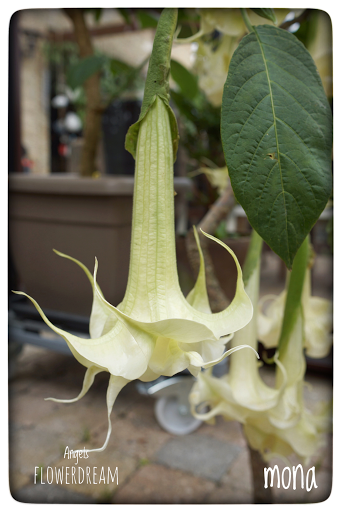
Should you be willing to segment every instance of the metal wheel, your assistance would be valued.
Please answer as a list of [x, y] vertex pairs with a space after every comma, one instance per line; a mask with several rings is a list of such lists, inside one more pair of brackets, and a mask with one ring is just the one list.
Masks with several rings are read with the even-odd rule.
[[157, 399], [154, 409], [156, 418], [161, 427], [166, 431], [172, 434], [179, 435], [185, 435], [195, 431], [202, 423], [202, 421], [195, 418], [191, 415], [189, 404], [180, 403], [177, 396], [165, 396]]

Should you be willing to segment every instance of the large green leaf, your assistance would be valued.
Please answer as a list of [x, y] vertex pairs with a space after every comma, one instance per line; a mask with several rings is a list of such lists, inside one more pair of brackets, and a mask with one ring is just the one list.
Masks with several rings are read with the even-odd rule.
[[281, 257], [289, 268], [298, 249], [324, 209], [331, 192], [332, 183], [331, 166], [332, 122], [331, 109], [326, 98], [316, 67], [309, 53], [293, 34], [269, 25], [253, 27], [253, 32], [244, 37], [232, 58], [223, 96], [221, 126], [223, 148], [235, 196], [243, 207], [252, 226], [275, 252]]

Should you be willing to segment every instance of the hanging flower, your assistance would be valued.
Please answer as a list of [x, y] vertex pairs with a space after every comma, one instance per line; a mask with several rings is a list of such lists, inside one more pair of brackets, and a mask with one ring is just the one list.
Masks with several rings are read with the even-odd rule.
[[[216, 415], [223, 415], [226, 420], [236, 420], [243, 424], [244, 433], [250, 446], [261, 453], [264, 459], [268, 461], [275, 456], [286, 457], [294, 452], [306, 462], [325, 441], [323, 434], [331, 428], [331, 403], [320, 403], [314, 412], [306, 408], [303, 401], [304, 376], [306, 365], [303, 350], [303, 328], [304, 320], [300, 306], [285, 349], [281, 355], [275, 355], [276, 371], [276, 383], [274, 388], [267, 387], [260, 377], [257, 362], [249, 358], [249, 353], [244, 352], [243, 362], [239, 358], [240, 353], [232, 353], [230, 360], [230, 372], [222, 378], [215, 378], [210, 371], [202, 372], [193, 387], [190, 397], [193, 415], [201, 420], [212, 421]], [[232, 341], [234, 348], [240, 343], [246, 343], [257, 350], [257, 322], [256, 307], [253, 319], [246, 327], [236, 333]], [[259, 286], [259, 257], [258, 262], [247, 281], [245, 288], [255, 307], [257, 303]], [[253, 259], [257, 257], [257, 235], [254, 231], [253, 236]], [[205, 406], [211, 409], [207, 412], [199, 412]]]
[[223, 35], [219, 41], [205, 41], [201, 39], [198, 42], [198, 46], [195, 55], [194, 71], [198, 76], [198, 82], [200, 89], [202, 89], [213, 106], [217, 107], [221, 105], [222, 101], [223, 91], [231, 59], [233, 54], [239, 43], [238, 37], [230, 35]]
[[111, 430], [110, 414], [115, 400], [120, 390], [131, 380], [151, 381], [162, 375], [171, 376], [186, 369], [196, 376], [202, 368], [210, 367], [240, 347], [224, 352], [224, 346], [234, 332], [245, 326], [252, 318], [252, 304], [244, 289], [241, 268], [235, 255], [227, 246], [210, 235], [205, 235], [218, 242], [233, 256], [238, 273], [235, 297], [230, 306], [220, 313], [212, 314], [208, 302], [202, 253], [196, 234], [201, 263], [197, 282], [186, 299], [181, 292], [177, 272], [175, 244], [174, 215], [173, 163], [177, 139], [174, 135], [174, 115], [170, 110], [167, 93], [168, 75], [165, 71], [165, 65], [169, 65], [172, 37], [176, 24], [176, 9], [165, 9], [160, 18], [147, 78], [146, 91], [139, 121], [129, 129], [126, 146], [136, 157], [130, 265], [126, 292], [122, 303], [115, 307], [106, 301], [96, 282], [97, 259], [93, 277], [82, 263], [66, 255], [58, 254], [72, 260], [82, 268], [90, 281], [93, 291], [93, 302], [90, 320], [90, 339], [83, 339], [54, 326], [47, 318], [35, 300], [29, 297], [46, 323], [55, 332], [64, 338], [76, 359], [87, 368], [81, 393], [73, 401], [80, 399], [90, 387], [96, 374], [102, 371], [111, 373], [107, 392], [108, 432], [104, 445], [98, 449], [88, 451], [103, 451], [107, 445]]
[[226, 188], [228, 184], [229, 180], [228, 170], [226, 166], [221, 168], [216, 167], [214, 163], [209, 161], [210, 167], [201, 167], [197, 170], [190, 173], [191, 177], [201, 174], [205, 174], [213, 188], [216, 188], [219, 194], [222, 195]]
[[[309, 357], [316, 358], [321, 358], [325, 357], [329, 354], [332, 343], [332, 301], [311, 295], [311, 271], [307, 268], [302, 295], [302, 303], [304, 319], [304, 346]], [[269, 295], [264, 297], [259, 301], [258, 316], [258, 338], [266, 348], [275, 348], [278, 343], [282, 323], [287, 292], [284, 290], [279, 296]], [[271, 302], [264, 312], [264, 305], [269, 301]]]
[[[325, 445], [325, 433], [331, 430], [331, 402], [319, 402], [314, 410], [310, 410], [305, 406], [303, 398], [304, 377], [306, 366], [302, 345], [304, 328], [303, 315], [300, 311], [284, 354], [281, 358], [281, 363], [284, 367], [286, 383], [276, 405], [268, 411], [265, 416], [257, 421], [252, 420], [245, 424], [244, 431], [247, 439], [251, 447], [261, 452], [264, 459], [268, 461], [275, 456], [286, 457], [293, 452], [307, 464], [311, 458], [319, 449]], [[277, 386], [280, 385], [281, 377], [277, 377]]]
[[[231, 355], [229, 373], [219, 379], [213, 376], [210, 371], [199, 373], [197, 382], [193, 386], [190, 398], [193, 408], [193, 414], [202, 419], [210, 420], [219, 413], [229, 420], [237, 420], [244, 424], [251, 418], [257, 418], [262, 416], [263, 412], [275, 406], [286, 381], [283, 367], [276, 357], [276, 362], [283, 373], [283, 383], [279, 390], [266, 385], [260, 376], [257, 362], [254, 357], [250, 358], [251, 351], [243, 352], [244, 358], [240, 359], [237, 351]], [[260, 266], [259, 253], [261, 249], [262, 242], [257, 233], [253, 232], [251, 244], [256, 248], [252, 271], [248, 278], [245, 289], [253, 304], [257, 304], [259, 292], [259, 276]], [[257, 321], [254, 309], [253, 318], [244, 328], [236, 332], [231, 342], [232, 347], [236, 348], [242, 344], [246, 344], [256, 351], [258, 346], [256, 329]], [[210, 404], [210, 411], [206, 413], [198, 413], [194, 410], [201, 404], [201, 407]]]

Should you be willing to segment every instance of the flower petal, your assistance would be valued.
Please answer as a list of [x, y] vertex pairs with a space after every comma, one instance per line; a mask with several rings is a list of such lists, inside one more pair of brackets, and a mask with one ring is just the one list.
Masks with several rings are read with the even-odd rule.
[[197, 311], [186, 302], [187, 313], [185, 317], [190, 318], [194, 321], [200, 322], [213, 332], [216, 338], [235, 332], [241, 329], [250, 322], [253, 314], [253, 307], [250, 299], [245, 291], [244, 287], [241, 267], [235, 254], [228, 246], [218, 239], [206, 233], [201, 230], [206, 237], [216, 242], [227, 250], [232, 256], [235, 262], [237, 269], [237, 277], [236, 292], [233, 300], [229, 306], [224, 310], [218, 313], [209, 314]]
[[[98, 299], [98, 295], [95, 293], [93, 276], [85, 265], [76, 259], [60, 252], [56, 250], [53, 251], [58, 255], [75, 262], [85, 273], [89, 280], [93, 291], [93, 300], [90, 318], [89, 330], [91, 338], [97, 338], [110, 331], [118, 319], [113, 315], [112, 312], [105, 302]], [[98, 291], [101, 296], [103, 296], [103, 294], [97, 284]]]
[[133, 336], [122, 322], [117, 322], [110, 332], [96, 339], [86, 339], [78, 337], [55, 326], [49, 321], [35, 300], [23, 292], [14, 292], [28, 297], [36, 308], [47, 325], [55, 332], [64, 338], [74, 356], [80, 363], [87, 367], [94, 365], [116, 376], [120, 376], [130, 380], [136, 379], [146, 371], [151, 353], [154, 347], [155, 340], [151, 336], [144, 332], [139, 333], [136, 340]]
[[[122, 311], [108, 303], [98, 290], [97, 295], [98, 299], [106, 304], [111, 310], [122, 322], [131, 333], [138, 338], [140, 332], [156, 337], [160, 336], [166, 338], [173, 339], [179, 341], [185, 341], [188, 343], [194, 343], [208, 339], [216, 339], [214, 333], [207, 327], [198, 321], [195, 321], [184, 318], [172, 318], [151, 322], [144, 322], [127, 315]], [[96, 277], [98, 265], [97, 258], [95, 262], [94, 279], [95, 289], [96, 291]]]
[[186, 299], [190, 305], [199, 311], [210, 314], [211, 310], [207, 293], [206, 282], [205, 270], [204, 259], [202, 251], [198, 234], [195, 226], [193, 226], [193, 231], [199, 254], [200, 262], [199, 273], [194, 287], [189, 293], [186, 298]]
[[94, 381], [95, 376], [99, 373], [103, 371], [104, 370], [100, 368], [95, 366], [91, 366], [87, 368], [87, 369], [84, 377], [82, 389], [78, 396], [76, 398], [72, 399], [57, 399], [49, 397], [50, 398], [45, 398], [46, 401], [52, 401], [62, 403], [72, 403], [77, 401], [81, 399], [87, 392], [90, 388]]
[[93, 452], [99, 452], [104, 451], [108, 444], [110, 437], [112, 429], [111, 421], [110, 417], [114, 403], [118, 395], [121, 390], [130, 380], [120, 377], [114, 376], [115, 375], [110, 375], [109, 385], [108, 386], [106, 398], [107, 406], [108, 428], [107, 435], [104, 443], [101, 448], [95, 449], [87, 450], [88, 453]]

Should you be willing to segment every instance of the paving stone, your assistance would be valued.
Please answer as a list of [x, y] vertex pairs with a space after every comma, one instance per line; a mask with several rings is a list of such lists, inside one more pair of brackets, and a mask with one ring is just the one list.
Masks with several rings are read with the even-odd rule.
[[[9, 420], [14, 423], [28, 427], [32, 427], [37, 423], [50, 414], [60, 409], [62, 404], [60, 404], [50, 401], [45, 401], [42, 396], [30, 393], [27, 389], [27, 392], [13, 393], [9, 396]], [[44, 396], [50, 396], [47, 392]], [[55, 391], [55, 386], [52, 390]]]
[[213, 438], [199, 434], [192, 434], [192, 435], [175, 438], [167, 442], [159, 451], [156, 456], [156, 461], [169, 467], [175, 468], [190, 472], [195, 475], [218, 482], [241, 451], [240, 447], [231, 443], [219, 441]]
[[224, 484], [215, 489], [209, 496], [205, 501], [205, 504], [244, 504], [253, 504], [253, 491], [250, 489], [242, 489], [233, 485]]
[[[146, 459], [150, 460], [153, 459], [157, 451], [174, 436], [161, 429], [154, 418], [151, 418], [151, 426], [146, 426], [142, 420], [141, 425], [132, 421], [127, 417], [121, 418], [115, 416], [112, 420], [112, 432], [108, 447], [117, 450], [127, 456], [133, 457], [137, 460]], [[97, 447], [104, 442], [107, 430], [107, 422], [95, 430], [91, 442], [92, 447]], [[149, 414], [153, 417], [153, 409]]]
[[211, 424], [203, 423], [199, 428], [197, 432], [203, 435], [209, 436], [223, 442], [228, 442], [237, 445], [242, 448], [246, 448], [246, 441], [242, 431], [242, 425], [236, 421], [226, 421], [222, 416], [218, 416], [220, 417], [215, 418], [215, 423]]
[[124, 485], [122, 489], [118, 489], [114, 496], [113, 503], [118, 504], [198, 504], [204, 503], [205, 497], [214, 489], [215, 485], [213, 482], [189, 474], [179, 470], [168, 468], [154, 464], [150, 464], [139, 469], [128, 482]]
[[[60, 458], [65, 446], [65, 438], [55, 430], [47, 430], [45, 425], [40, 425], [31, 429], [20, 429], [10, 432], [9, 445], [9, 465], [10, 471], [17, 471], [23, 474], [29, 475], [33, 477], [35, 466], [43, 466], [51, 464]], [[75, 444], [79, 440], [71, 435], [69, 438], [71, 446]]]
[[14, 492], [23, 487], [31, 483], [32, 481], [28, 474], [24, 475], [17, 471], [9, 471], [9, 487], [11, 492]]
[[248, 450], [244, 449], [233, 462], [227, 472], [222, 478], [217, 487], [207, 498], [206, 503], [219, 504], [225, 503], [228, 504], [246, 504], [253, 503], [253, 486], [251, 468], [250, 466]]
[[60, 504], [88, 504], [95, 503], [95, 500], [88, 496], [53, 485], [42, 485], [38, 484], [25, 487], [12, 493], [13, 498], [17, 501], [23, 503], [37, 503]]

